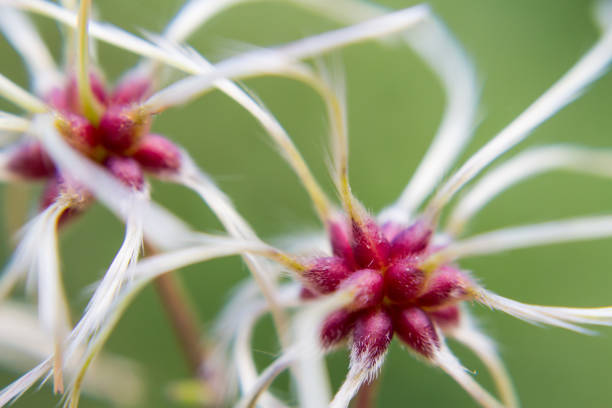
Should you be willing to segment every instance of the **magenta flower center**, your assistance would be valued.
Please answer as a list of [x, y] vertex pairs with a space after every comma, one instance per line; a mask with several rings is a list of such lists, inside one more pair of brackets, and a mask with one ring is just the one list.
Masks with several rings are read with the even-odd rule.
[[387, 224], [381, 227], [370, 218], [360, 222], [354, 221], [350, 223], [332, 222], [328, 227], [333, 256], [312, 259], [304, 276], [303, 297], [312, 297], [333, 292], [340, 289], [349, 289], [353, 295], [353, 301], [347, 306], [330, 314], [325, 321], [321, 333], [323, 345], [331, 347], [352, 335], [353, 353], [372, 362], [385, 351], [394, 333], [413, 350], [429, 359], [440, 345], [436, 327], [443, 328], [458, 324], [460, 313], [458, 303], [468, 298], [471, 281], [468, 275], [451, 265], [440, 266], [434, 271], [425, 272], [421, 266], [424, 260], [437, 250], [431, 245], [432, 231], [425, 223], [419, 221], [406, 228], [393, 224]]

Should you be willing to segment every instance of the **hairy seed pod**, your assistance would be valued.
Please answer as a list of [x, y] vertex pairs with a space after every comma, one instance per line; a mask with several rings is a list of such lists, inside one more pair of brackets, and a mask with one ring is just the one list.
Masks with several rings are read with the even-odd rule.
[[367, 218], [360, 223], [354, 220], [352, 221], [353, 249], [357, 265], [362, 268], [369, 268], [380, 269], [386, 267], [390, 247], [389, 243], [384, 236], [381, 229], [374, 220]]
[[399, 303], [404, 303], [412, 301], [421, 293], [425, 280], [425, 275], [414, 263], [407, 259], [392, 264], [385, 273], [385, 285], [386, 295], [391, 301]]
[[144, 169], [152, 173], [169, 172], [177, 171], [181, 165], [181, 153], [178, 147], [173, 143], [161, 135], [153, 134], [148, 134], [142, 140], [132, 155], [135, 160], [139, 162]]
[[362, 314], [356, 319], [353, 334], [353, 340], [351, 358], [354, 361], [360, 361], [365, 363], [367, 367], [373, 367], [384, 353], [386, 351], [394, 333], [392, 321], [391, 317], [387, 311], [381, 308], [376, 308], [368, 311]]
[[457, 327], [460, 323], [461, 317], [461, 313], [460, 308], [456, 305], [452, 305], [433, 310], [427, 311], [430, 317], [436, 324], [438, 326], [443, 329], [449, 329]]
[[399, 259], [411, 255], [423, 252], [428, 246], [432, 233], [432, 229], [422, 221], [417, 221], [411, 226], [403, 230], [397, 234], [391, 243], [390, 256], [393, 259]]
[[346, 307], [351, 310], [360, 310], [376, 306], [382, 301], [384, 294], [384, 278], [379, 272], [369, 269], [362, 269], [354, 273], [341, 283], [340, 288], [351, 290], [354, 294], [353, 301]]
[[334, 255], [343, 259], [348, 267], [355, 270], [356, 266], [353, 251], [351, 244], [350, 233], [345, 223], [341, 221], [333, 220], [328, 222], [328, 227], [330, 239], [330, 244]]
[[393, 323], [395, 331], [403, 342], [409, 346], [413, 350], [419, 354], [427, 358], [432, 358], [435, 352], [440, 347], [440, 341], [433, 324], [427, 314], [422, 309], [415, 307], [409, 307], [395, 313], [393, 317]]
[[96, 131], [92, 124], [83, 116], [69, 112], [65, 112], [56, 122], [56, 126], [66, 141], [74, 148], [83, 154], [91, 157], [94, 156], [99, 145], [99, 139]]
[[100, 140], [103, 146], [114, 153], [121, 154], [132, 153], [134, 149], [138, 146], [141, 140], [148, 132], [150, 127], [151, 117], [140, 109], [129, 105], [113, 105], [106, 110], [101, 119], [99, 125]]
[[39, 179], [51, 177], [55, 172], [55, 167], [51, 159], [45, 151], [40, 143], [36, 141], [26, 141], [17, 145], [10, 152], [10, 156], [6, 165], [7, 170], [14, 174], [15, 176], [26, 179]]
[[110, 156], [104, 163], [104, 164], [112, 174], [126, 185], [133, 188], [140, 190], [144, 187], [144, 176], [139, 164], [134, 160], [128, 157]]
[[311, 262], [308, 269], [303, 275], [307, 282], [309, 287], [319, 293], [325, 294], [334, 291], [342, 281], [346, 279], [352, 272], [346, 265], [343, 259], [338, 257], [321, 257], [323, 258], [318, 258]]
[[463, 272], [451, 266], [445, 266], [439, 269], [434, 276], [429, 279], [428, 285], [424, 294], [418, 298], [417, 303], [421, 306], [433, 307], [434, 306], [440, 306], [466, 299], [468, 295], [468, 289], [472, 286], [471, 279]]
[[340, 309], [333, 312], [326, 317], [321, 328], [320, 336], [322, 345], [327, 348], [335, 346], [347, 337], [354, 327], [355, 321], [357, 314], [346, 309]]

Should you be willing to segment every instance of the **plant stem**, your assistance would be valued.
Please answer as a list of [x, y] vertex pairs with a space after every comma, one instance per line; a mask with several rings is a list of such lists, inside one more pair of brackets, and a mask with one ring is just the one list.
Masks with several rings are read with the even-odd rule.
[[[154, 286], [162, 304], [171, 323], [184, 355], [186, 362], [194, 376], [200, 377], [201, 373], [200, 369], [204, 360], [205, 352], [202, 342], [200, 341], [201, 335], [201, 325], [198, 317], [189, 300], [186, 292], [178, 275], [174, 271], [160, 276], [154, 280]], [[145, 243], [145, 250], [150, 255], [155, 254], [156, 250], [149, 244]]]
[[353, 408], [371, 408], [375, 407], [376, 403], [376, 398], [378, 387], [379, 382], [377, 378], [368, 383], [365, 383], [360, 389], [355, 398]]

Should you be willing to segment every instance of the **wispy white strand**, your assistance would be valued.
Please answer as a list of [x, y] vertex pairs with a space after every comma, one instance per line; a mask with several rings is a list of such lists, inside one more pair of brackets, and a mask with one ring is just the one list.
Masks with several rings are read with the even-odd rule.
[[45, 225], [50, 218], [50, 214], [54, 211], [53, 207], [48, 209], [39, 214], [25, 225], [20, 232], [21, 238], [8, 264], [5, 268], [0, 279], [0, 300], [6, 298], [20, 279], [24, 278], [26, 274], [31, 268], [35, 259], [39, 240], [43, 235], [45, 229]]
[[166, 107], [178, 105], [187, 101], [212, 87], [215, 81], [221, 78], [242, 78], [264, 74], [282, 72], [291, 68], [292, 64], [301, 59], [318, 55], [332, 50], [336, 48], [371, 39], [393, 34], [419, 22], [427, 15], [428, 9], [423, 6], [416, 6], [409, 9], [396, 12], [345, 28], [303, 39], [278, 48], [252, 51], [226, 60], [216, 65], [213, 73], [183, 79], [155, 94], [144, 104], [146, 108], [154, 112], [162, 110]]
[[[152, 256], [140, 262], [130, 270], [134, 279], [130, 284], [125, 286], [115, 301], [112, 308], [107, 314], [105, 321], [90, 341], [87, 349], [75, 365], [78, 369], [78, 376], [83, 376], [89, 365], [98, 354], [126, 309], [134, 298], [146, 284], [156, 277], [173, 269], [196, 262], [202, 262], [214, 258], [232, 255], [251, 250], [259, 250], [261, 245], [248, 242], [232, 240], [227, 238], [211, 236], [209, 245]], [[52, 367], [52, 361], [50, 356], [38, 366], [4, 389], [0, 394], [0, 407], [17, 397], [28, 389], [49, 372]], [[72, 339], [75, 334], [74, 330], [68, 338]], [[68, 405], [72, 401], [67, 401]]]
[[495, 383], [501, 399], [506, 408], [520, 408], [520, 403], [510, 376], [497, 350], [495, 343], [476, 326], [472, 318], [466, 308], [462, 308], [461, 313], [461, 321], [458, 327], [449, 330], [448, 335], [454, 339], [467, 347], [485, 364]]
[[[9, 301], [5, 301], [0, 308], [0, 343], [5, 351], [0, 356], [0, 364], [19, 370], [29, 370], [35, 362], [39, 361], [53, 352], [53, 343], [41, 326], [36, 316], [36, 311], [29, 305]], [[141, 400], [144, 388], [138, 366], [132, 362], [116, 356], [105, 354], [97, 363], [93, 365], [89, 376], [84, 384], [84, 391], [98, 398], [106, 399], [118, 405], [126, 405], [135, 404]], [[66, 371], [70, 374], [74, 372], [74, 367], [67, 366]]]
[[325, 365], [324, 357], [325, 353], [320, 338], [321, 328], [325, 319], [330, 313], [343, 307], [351, 301], [351, 295], [340, 290], [332, 295], [317, 300], [305, 308], [294, 318], [293, 333], [295, 340], [293, 344], [299, 354], [295, 366], [296, 378], [295, 378], [298, 395], [299, 407], [304, 408], [315, 408], [330, 405], [331, 393], [328, 374]]
[[481, 234], [459, 241], [450, 243], [447, 247], [432, 256], [441, 259], [451, 260], [473, 256], [493, 254], [499, 252], [531, 247], [577, 241], [599, 239], [612, 237], [612, 216], [592, 216], [514, 227], [506, 228]]
[[533, 305], [523, 303], [503, 297], [480, 287], [476, 294], [476, 300], [490, 307], [504, 312], [515, 317], [533, 324], [546, 324], [585, 334], [593, 334], [594, 332], [588, 329], [582, 327], [579, 325], [593, 325], [612, 326], [612, 307], [596, 308], [576, 308], [556, 307]]
[[484, 408], [506, 408], [502, 404], [493, 397], [479, 384], [475, 380], [466, 370], [443, 342], [433, 358], [433, 363], [442, 369], [449, 375], [469, 394]]
[[[232, 236], [248, 240], [258, 240], [257, 236], [246, 221], [240, 215], [234, 207], [230, 200], [215, 184], [210, 177], [198, 168], [184, 150], [182, 156], [181, 170], [174, 176], [169, 176], [169, 178], [192, 189], [200, 195]], [[277, 277], [276, 268], [270, 268], [266, 261], [250, 254], [244, 254], [243, 258], [263, 294], [270, 306], [274, 322], [280, 336], [281, 344], [285, 343], [286, 315], [278, 305], [276, 282]]]
[[236, 4], [245, 2], [245, 0], [190, 0], [184, 4], [178, 13], [169, 23], [164, 31], [163, 36], [178, 43], [185, 41], [190, 35], [212, 17], [224, 10]]
[[88, 337], [92, 335], [101, 324], [121, 289], [130, 279], [127, 273], [129, 267], [137, 262], [143, 243], [143, 208], [146, 202], [144, 197], [135, 202], [126, 222], [126, 231], [123, 243], [95, 291], [87, 306], [85, 311], [79, 322], [74, 329], [70, 349], [66, 351], [66, 358], [70, 358], [71, 354], [84, 345]]
[[[298, 393], [299, 406], [303, 408], [326, 406], [329, 400], [329, 387], [326, 370], [319, 370], [318, 361], [324, 355], [319, 337], [320, 329], [324, 318], [333, 311], [346, 305], [350, 300], [350, 296], [343, 292], [339, 292], [327, 297], [305, 303], [297, 301], [298, 297], [297, 286], [292, 285], [284, 288], [283, 303], [285, 307], [302, 305], [303, 309], [294, 317], [291, 330], [292, 342], [272, 365], [271, 371], [277, 375], [279, 373], [277, 364], [288, 367], [290, 362], [293, 366]], [[266, 309], [263, 303], [252, 302], [244, 321], [240, 326], [235, 347], [235, 356], [244, 397], [241, 401], [242, 405], [254, 401], [259, 394], [262, 406], [276, 406], [280, 403], [273, 397], [265, 392], [261, 395], [257, 387], [266, 386], [273, 378], [268, 378], [269, 372], [258, 375], [253, 361], [250, 341], [254, 324], [259, 317]]]
[[499, 156], [523, 140], [537, 127], [561, 109], [576, 99], [587, 86], [605, 73], [612, 57], [612, 27], [607, 27], [598, 42], [559, 80], [522, 113], [475, 154], [448, 180], [436, 194], [429, 204], [427, 211], [429, 215], [435, 217], [455, 194], [467, 183]]
[[[256, 302], [250, 305], [250, 309], [238, 328], [235, 341], [233, 355], [233, 361], [237, 371], [241, 392], [244, 396], [237, 405], [239, 407], [256, 407], [254, 406], [279, 408], [286, 407], [281, 401], [261, 387], [269, 385], [265, 383], [260, 385], [256, 366], [252, 356], [252, 350], [251, 343], [253, 330], [257, 321], [267, 309], [265, 302]], [[289, 351], [285, 351], [281, 358]]]
[[[112, 25], [100, 22], [90, 21], [89, 26], [90, 35], [95, 38], [113, 45], [121, 49], [127, 50], [138, 55], [161, 61], [169, 65], [188, 72], [194, 69], [193, 62], [186, 58], [176, 55], [171, 55], [165, 51], [160, 49], [149, 42]], [[77, 28], [77, 13], [50, 2], [42, 0], [0, 0], [0, 5], [6, 5], [19, 8], [48, 17], [73, 28]]]
[[38, 313], [42, 324], [50, 331], [56, 342], [56, 350], [60, 350], [67, 335], [70, 327], [67, 299], [64, 293], [59, 266], [57, 238], [57, 224], [60, 216], [69, 206], [69, 202], [64, 203], [62, 197], [49, 207], [49, 212], [44, 212], [48, 217], [44, 222], [44, 226], [41, 231], [41, 235], [37, 237], [38, 248], [31, 272], [37, 276], [38, 288]]
[[[141, 261], [130, 269], [128, 273], [133, 279], [129, 284], [125, 285], [115, 301], [113, 306], [106, 315], [106, 319], [99, 329], [91, 339], [86, 350], [78, 364], [79, 372], [76, 378], [77, 383], [83, 378], [90, 364], [99, 353], [122, 315], [136, 295], [149, 283], [158, 276], [173, 270], [193, 263], [200, 262], [215, 258], [237, 254], [245, 251], [261, 249], [261, 244], [233, 240], [222, 237], [211, 237], [209, 244], [194, 248], [179, 250], [152, 256]], [[79, 394], [65, 400], [65, 407], [77, 407]]]
[[[468, 140], [472, 130], [478, 96], [478, 90], [474, 68], [458, 43], [440, 22], [430, 14], [427, 19], [405, 34], [405, 39], [429, 64], [444, 84], [448, 100], [444, 118], [433, 144], [411, 182], [402, 195], [397, 204], [387, 209], [380, 217], [384, 220], [392, 218], [406, 222], [410, 213], [416, 209], [450, 167]], [[293, 0], [290, 2], [345, 23], [354, 23], [382, 15], [389, 10], [366, 2], [341, 0], [332, 2], [317, 0], [313, 1]], [[193, 0], [184, 7], [166, 31], [170, 37], [176, 40], [185, 38], [214, 14], [245, 1], [211, 1]]]
[[459, 235], [472, 218], [489, 202], [499, 194], [521, 181], [538, 175], [542, 173], [559, 169], [586, 173], [606, 177], [612, 177], [612, 151], [598, 150], [566, 145], [557, 146], [548, 146], [527, 150], [490, 171], [472, 187], [468, 190], [451, 212], [447, 223], [446, 232], [454, 236]]
[[443, 24], [431, 14], [425, 22], [406, 32], [404, 38], [419, 55], [425, 60], [441, 81], [447, 99], [442, 121], [430, 146], [410, 181], [398, 199], [396, 203], [385, 209], [380, 215], [381, 221], [407, 222], [425, 199], [434, 189], [449, 170], [472, 136], [475, 125], [479, 92], [475, 68], [461, 46]]
[[373, 366], [369, 360], [351, 359], [351, 365], [345, 380], [335, 395], [329, 406], [331, 408], [347, 408], [355, 395], [362, 385], [376, 377], [383, 363], [387, 352], [385, 351], [377, 360]]
[[0, 130], [4, 131], [17, 132], [24, 132], [28, 130], [30, 126], [30, 122], [28, 119], [15, 115], [5, 112], [0, 112]]
[[48, 108], [45, 103], [16, 84], [0, 73], [0, 96], [6, 99], [12, 103], [30, 113], [43, 113], [48, 111]]
[[28, 17], [19, 11], [8, 7], [0, 7], [0, 29], [6, 37], [23, 59], [28, 70], [32, 81], [32, 87], [35, 94], [42, 96], [46, 95], [53, 87], [61, 85], [62, 81], [62, 76], [59, 72], [51, 54], [42, 40], [38, 32]]
[[297, 357], [297, 352], [291, 349], [284, 353], [266, 368], [255, 381], [247, 394], [243, 396], [235, 406], [238, 408], [247, 408], [256, 407], [258, 400], [262, 400], [264, 407], [283, 407], [287, 405], [274, 403], [271, 401], [265, 401], [266, 397], [263, 393], [267, 389], [277, 376], [287, 369], [294, 362]]
[[52, 357], [49, 357], [17, 380], [0, 391], [0, 407], [4, 407], [18, 398], [47, 374], [52, 367]]

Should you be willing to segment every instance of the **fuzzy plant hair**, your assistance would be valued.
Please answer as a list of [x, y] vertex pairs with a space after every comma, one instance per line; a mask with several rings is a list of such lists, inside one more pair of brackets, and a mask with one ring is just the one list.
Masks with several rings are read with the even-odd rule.
[[[377, 378], [394, 338], [418, 359], [446, 373], [482, 407], [517, 408], [520, 402], [494, 343], [479, 327], [470, 310], [481, 305], [534, 324], [554, 326], [580, 333], [593, 334], [591, 326], [612, 326], [612, 307], [584, 308], [528, 304], [494, 293], [478, 281], [478, 273], [461, 266], [465, 258], [558, 243], [612, 237], [612, 215], [596, 215], [508, 227], [473, 235], [465, 234], [472, 219], [497, 195], [530, 177], [560, 169], [604, 177], [612, 177], [612, 150], [560, 144], [526, 149], [494, 167], [492, 163], [527, 139], [536, 128], [578, 98], [607, 71], [612, 57], [612, 3], [601, 1], [594, 10], [601, 36], [568, 71], [466, 160], [458, 162], [475, 131], [478, 119], [480, 82], [465, 51], [427, 3], [393, 11], [361, 0], [283, 0], [288, 4], [332, 20], [339, 28], [275, 46], [248, 49], [213, 64], [184, 41], [216, 15], [247, 0], [188, 0], [160, 34], [149, 33], [143, 38], [92, 18], [92, 0], [0, 0], [0, 30], [23, 59], [32, 85], [28, 91], [0, 73], [0, 95], [22, 113], [0, 112], [0, 178], [8, 183], [43, 182], [38, 211], [21, 229], [17, 245], [0, 278], [0, 346], [37, 361], [33, 368], [11, 354], [10, 363], [29, 371], [0, 391], [0, 406], [7, 406], [39, 382], [51, 381], [65, 407], [77, 408], [82, 390], [109, 399], [114, 405], [137, 404], [144, 386], [133, 362], [101, 352], [112, 331], [137, 295], [150, 283], [158, 286], [198, 383], [210, 392], [208, 403], [214, 406], [258, 407], [345, 408]], [[443, 85], [446, 101], [442, 120], [421, 162], [396, 200], [376, 215], [357, 199], [349, 180], [349, 137], [346, 94], [348, 90], [339, 67], [322, 61], [336, 50], [369, 40], [412, 49], [427, 65]], [[154, 118], [217, 89], [255, 118], [303, 186], [320, 221], [321, 231], [314, 239], [298, 230], [291, 231], [300, 248], [284, 249], [264, 241], [188, 151], [177, 144], [171, 135], [152, 132]], [[259, 98], [236, 81], [263, 76], [285, 77], [313, 88], [325, 107], [329, 129], [330, 167], [337, 200], [325, 191], [285, 129]], [[62, 276], [57, 236], [95, 203], [100, 202], [126, 226], [123, 240], [77, 319], [73, 323]], [[220, 313], [204, 353], [189, 304], [179, 289], [175, 269], [227, 256], [240, 256], [250, 274], [238, 287]], [[151, 199], [151, 179], [180, 186], [195, 192], [217, 217], [225, 231], [220, 233], [198, 231]], [[104, 78], [104, 64], [91, 57], [99, 40], [143, 58], [111, 87]], [[280, 348], [274, 361], [262, 369], [255, 363], [252, 337], [257, 323], [269, 314]], [[464, 367], [446, 343], [449, 338], [469, 348], [489, 371], [496, 391], [488, 390]], [[63, 61], [57, 64], [29, 16], [48, 17], [60, 25], [64, 41]], [[349, 362], [342, 385], [332, 391], [324, 358], [338, 348], [349, 348]], [[293, 385], [291, 398], [275, 394], [270, 386], [282, 372], [289, 372]], [[21, 280], [36, 300], [37, 308], [7, 298]]]

